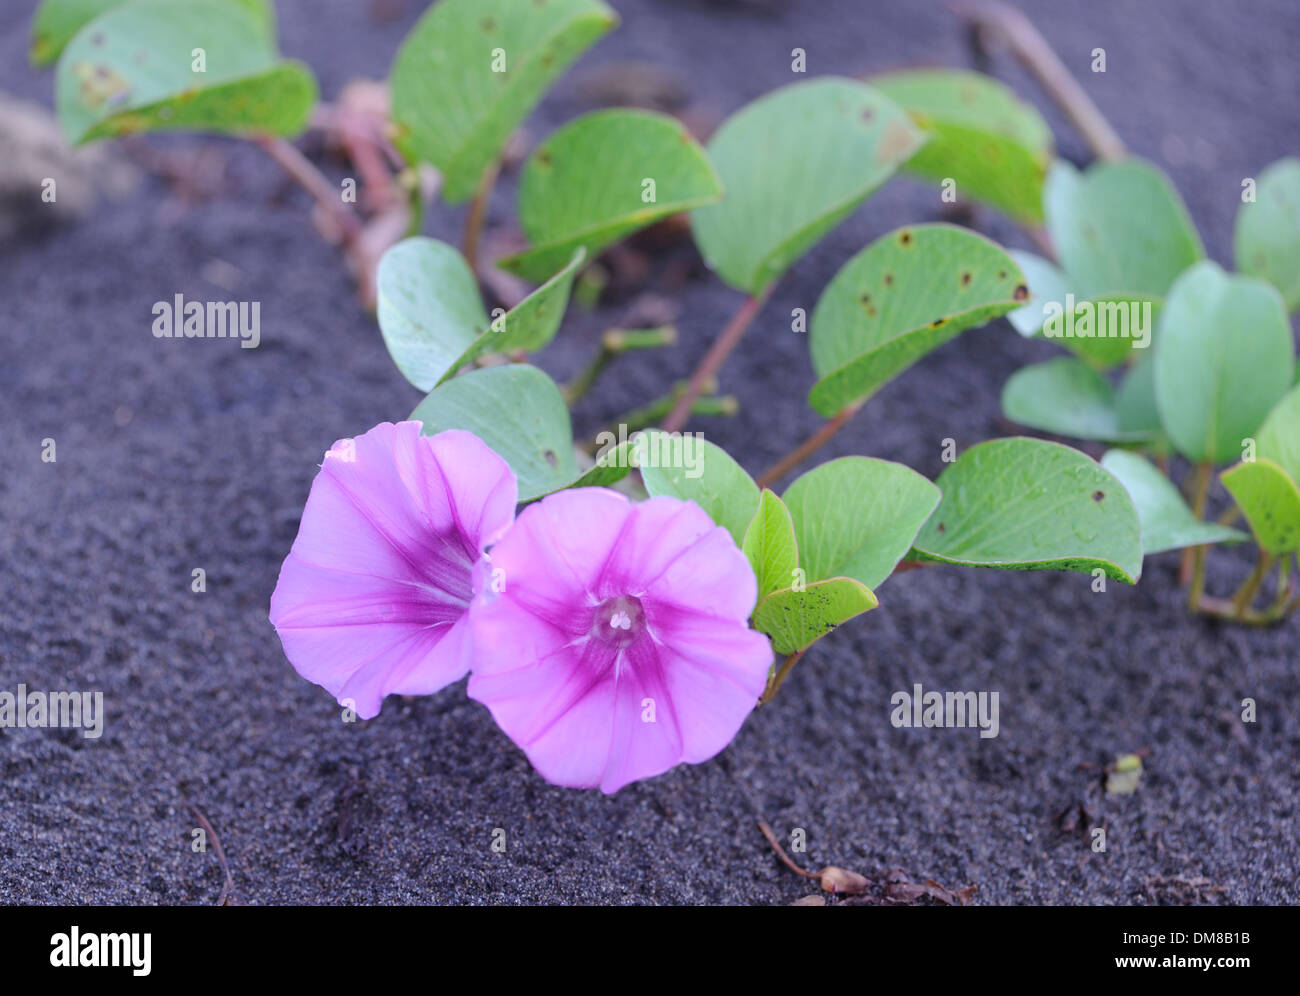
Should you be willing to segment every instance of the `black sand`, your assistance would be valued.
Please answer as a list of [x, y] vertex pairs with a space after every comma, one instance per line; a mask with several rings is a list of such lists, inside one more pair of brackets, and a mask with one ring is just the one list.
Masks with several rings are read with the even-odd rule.
[[[1143, 586], [1092, 594], [1087, 576], [928, 569], [897, 577], [881, 588], [882, 608], [823, 640], [720, 758], [606, 796], [547, 787], [461, 686], [410, 703], [391, 698], [376, 721], [345, 727], [328, 695], [294, 675], [266, 618], [268, 600], [321, 453], [333, 440], [406, 415], [419, 397], [398, 375], [336, 256], [308, 226], [305, 201], [255, 149], [216, 140], [168, 139], [158, 145], [184, 153], [215, 149], [215, 190], [187, 203], [158, 178], [79, 224], [0, 249], [0, 431], [0, 687], [102, 689], [109, 713], [103, 739], [32, 730], [0, 732], [0, 901], [11, 903], [214, 903], [223, 886], [215, 854], [191, 853], [192, 800], [220, 834], [241, 903], [788, 903], [811, 889], [776, 863], [755, 822], [808, 831], [808, 866], [895, 867], [953, 888], [975, 884], [979, 903], [1292, 903], [1300, 896], [1300, 729], [1295, 624], [1265, 632], [1222, 627], [1185, 616], [1171, 555], [1148, 560]], [[1029, 11], [1134, 150], [1167, 168], [1187, 199], [1213, 257], [1228, 265], [1241, 179], [1296, 148], [1299, 12], [1291, 3], [1108, 2], [1033, 4]], [[625, 21], [568, 75], [527, 126], [532, 139], [590, 106], [577, 96], [584, 75], [617, 59], [651, 60], [679, 73], [699, 109], [724, 114], [790, 78], [790, 48], [807, 47], [811, 73], [856, 73], [914, 62], [968, 65], [961, 29], [940, 3], [614, 1]], [[782, 316], [811, 303], [841, 263], [870, 239], [900, 224], [938, 216], [936, 190], [898, 178], [791, 272], [724, 377], [743, 414], [699, 425], [756, 472], [815, 426], [805, 345]], [[1021, 363], [1055, 354], [997, 324], [945, 347], [883, 391], [828, 451], [896, 458], [937, 476], [942, 438], [966, 445], [1007, 432], [996, 403], [1003, 380]], [[353, 75], [381, 76], [420, 5], [377, 23], [362, 2], [279, 3], [283, 49], [313, 65], [329, 98]], [[577, 414], [583, 432], [686, 372], [739, 299], [714, 281], [698, 280], [683, 292], [682, 345], [655, 365], [618, 364]], [[262, 301], [262, 345], [153, 339], [150, 306], [173, 295]], [[927, 689], [999, 691], [1002, 736], [982, 741], [974, 730], [897, 731], [888, 724], [890, 694], [921, 682]], [[28, 2], [0, 12], [0, 89], [51, 105], [52, 78], [25, 65]], [[569, 375], [622, 309], [573, 314], [541, 365]], [[1145, 747], [1147, 771], [1135, 796], [1105, 797], [1094, 766]], [[1245, 570], [1244, 555], [1221, 555], [1210, 586], [1229, 591]], [[455, 240], [463, 209], [436, 208], [429, 231]], [[982, 211], [978, 227], [1008, 244], [1027, 245], [1013, 227]], [[1041, 95], [1005, 55], [994, 70], [1042, 106]], [[1063, 155], [1084, 160], [1082, 142], [1051, 114]], [[506, 177], [492, 207], [497, 223], [513, 211], [513, 177]], [[1067, 834], [1058, 815], [1079, 802], [1092, 812]], [[214, 259], [236, 269], [233, 290], [212, 283]], [[1106, 826], [1108, 853], [1092, 854], [1085, 829]], [[1108, 73], [1087, 72], [1092, 48], [1107, 48]], [[1238, 721], [1242, 698], [1258, 700], [1258, 724]], [[208, 592], [190, 593], [192, 568], [207, 570]], [[40, 461], [43, 438], [57, 440], [57, 464]], [[506, 830], [505, 854], [490, 850], [494, 827]]]

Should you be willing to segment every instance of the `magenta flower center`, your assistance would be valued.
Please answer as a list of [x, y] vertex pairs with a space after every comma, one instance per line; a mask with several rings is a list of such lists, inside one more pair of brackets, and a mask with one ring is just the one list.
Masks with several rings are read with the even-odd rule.
[[595, 609], [590, 634], [602, 642], [620, 649], [628, 646], [645, 631], [645, 615], [640, 600], [633, 596], [617, 596], [601, 602]]

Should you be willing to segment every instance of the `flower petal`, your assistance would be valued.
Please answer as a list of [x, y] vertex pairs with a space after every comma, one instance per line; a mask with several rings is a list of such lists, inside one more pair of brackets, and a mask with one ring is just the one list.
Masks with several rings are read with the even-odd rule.
[[[609, 794], [633, 781], [657, 775], [683, 761], [698, 762], [713, 756], [732, 739], [762, 692], [773, 656], [767, 638], [749, 629], [747, 619], [756, 597], [756, 580], [747, 560], [728, 534], [694, 504], [665, 496], [637, 504], [604, 489], [573, 489], [531, 505], [492, 550], [492, 566], [504, 569], [505, 590], [493, 598], [481, 593], [471, 610], [474, 667], [468, 688], [549, 782], [576, 787], [598, 787]], [[624, 632], [612, 638], [605, 628], [612, 618], [622, 618]]]
[[340, 700], [353, 699], [359, 717], [375, 716], [386, 693], [428, 694], [463, 676], [469, 668], [467, 626], [461, 624], [473, 595], [472, 570], [484, 547], [508, 527], [517, 495], [516, 481], [504, 461], [473, 435], [455, 430], [432, 437], [421, 436], [419, 423], [381, 424], [358, 438], [335, 443], [314, 481], [295, 542], [283, 566], [271, 603], [270, 619], [280, 635], [287, 656], [300, 675], [323, 686]]

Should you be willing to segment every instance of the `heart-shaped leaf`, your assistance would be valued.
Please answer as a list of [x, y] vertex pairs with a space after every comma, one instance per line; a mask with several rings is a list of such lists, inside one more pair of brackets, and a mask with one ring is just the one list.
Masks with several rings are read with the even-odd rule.
[[499, 267], [539, 282], [570, 260], [575, 249], [583, 246], [591, 257], [610, 244], [665, 217], [718, 201], [722, 194], [720, 182], [704, 151], [679, 122], [665, 115], [636, 110], [617, 109], [587, 113], [555, 132], [532, 154], [521, 176], [518, 196], [520, 224], [533, 248], [497, 262]]
[[1023, 368], [1009, 379], [1003, 390], [1001, 404], [1006, 417], [1022, 425], [1050, 433], [1082, 439], [1118, 442], [1150, 439], [1155, 434], [1150, 431], [1130, 431], [1122, 427], [1117, 408], [1115, 390], [1107, 379], [1080, 360], [1068, 356]]
[[1182, 200], [1163, 173], [1139, 159], [1096, 164], [1083, 175], [1062, 160], [1052, 165], [1044, 191], [1046, 222], [1064, 273], [1064, 295], [1043, 301], [1061, 316], [1058, 323], [1042, 331], [1095, 366], [1110, 367], [1123, 360], [1135, 343], [1148, 342], [1151, 325], [1168, 290], [1182, 270], [1204, 258], [1204, 248]]
[[265, 18], [246, 0], [137, 0], [106, 11], [84, 27], [63, 49], [56, 74], [56, 106], [68, 141], [77, 144], [96, 138], [148, 131], [186, 129], [230, 133], [260, 132], [287, 135], [303, 130], [316, 97], [316, 81], [303, 64], [279, 59]]
[[828, 77], [792, 84], [759, 98], [727, 119], [709, 141], [708, 150], [726, 192], [721, 203], [692, 212], [692, 225], [697, 243], [708, 264], [731, 286], [758, 296], [793, 263], [853, 211], [877, 187], [887, 179], [925, 140], [898, 106], [870, 86], [847, 78]]
[[1268, 459], [1259, 458], [1254, 461], [1241, 463], [1222, 474], [1220, 479], [1242, 510], [1252, 529], [1258, 544], [1265, 552], [1278, 556], [1300, 550], [1300, 487], [1279, 465]]
[[1258, 178], [1254, 201], [1243, 204], [1237, 216], [1234, 239], [1236, 266], [1239, 272], [1267, 280], [1281, 292], [1289, 312], [1300, 310], [1300, 158], [1288, 157], [1273, 163]]
[[1203, 246], [1183, 202], [1169, 180], [1156, 167], [1139, 160], [1098, 163], [1082, 174], [1060, 159], [1051, 168], [1045, 190], [1045, 209], [1048, 227], [1070, 290], [1081, 300], [1130, 295], [1154, 300], [1163, 297], [1183, 270], [1205, 257]]
[[377, 317], [386, 345], [397, 367], [412, 385], [426, 391], [454, 375], [462, 367], [489, 353], [534, 352], [548, 344], [557, 332], [567, 304], [573, 278], [584, 254], [579, 248], [568, 265], [512, 309], [490, 321], [480, 298], [476, 281], [461, 253], [450, 245], [424, 236], [404, 239], [384, 253], [377, 270]]
[[651, 430], [637, 436], [637, 461], [646, 489], [651, 496], [666, 495], [696, 502], [716, 523], [729, 531], [738, 546], [743, 544], [746, 531], [759, 503], [759, 489], [747, 472], [723, 450], [698, 435], [673, 433]]
[[877, 607], [878, 601], [869, 589], [856, 580], [840, 577], [811, 583], [799, 590], [789, 587], [778, 589], [760, 600], [752, 616], [753, 627], [770, 637], [774, 650], [782, 654], [789, 654], [804, 650], [843, 622]]
[[1163, 448], [1167, 448], [1156, 401], [1154, 350], [1145, 353], [1140, 360], [1126, 371], [1121, 380], [1115, 398], [1115, 408], [1119, 429], [1130, 438], [1158, 441]]
[[400, 47], [391, 70], [392, 114], [397, 130], [395, 144], [410, 161], [431, 163], [443, 173], [443, 195], [450, 204], [470, 198], [511, 135], [541, 99], [554, 79], [591, 45], [618, 23], [617, 14], [600, 0], [439, 0], [424, 14]]
[[1051, 442], [1019, 437], [980, 443], [962, 454], [936, 481], [944, 497], [914, 544], [914, 558], [968, 566], [1023, 569], [1103, 570], [1108, 576], [1134, 584], [1140, 573], [1143, 554], [1137, 510], [1122, 484], [1108, 471], [1077, 450]]
[[[61, 53], [69, 41], [86, 25], [102, 14], [132, 0], [42, 0], [32, 19], [32, 31], [29, 56], [32, 63], [39, 66], [51, 64]], [[247, 9], [264, 27], [267, 36], [273, 43], [275, 38], [275, 13], [267, 0], [228, 0]]]
[[887, 579], [908, 550], [940, 500], [940, 490], [926, 478], [901, 464], [865, 457], [845, 457], [825, 463], [795, 479], [782, 497], [793, 519], [800, 565], [812, 581], [843, 576], [853, 578], [872, 589]]
[[1300, 484], [1300, 387], [1293, 387], [1271, 411], [1256, 436], [1257, 456], [1271, 460], [1281, 466], [1292, 480]]
[[1240, 457], [1243, 439], [1254, 434], [1274, 405], [1289, 389], [1294, 373], [1294, 349], [1291, 330], [1280, 294], [1269, 284], [1256, 278], [1228, 276], [1217, 264], [1207, 260], [1189, 269], [1175, 284], [1167, 300], [1154, 346], [1156, 397], [1163, 427], [1178, 450], [1190, 460], [1223, 463]]
[[550, 377], [537, 368], [520, 363], [480, 369], [448, 381], [426, 396], [410, 416], [424, 423], [423, 433], [429, 436], [448, 429], [461, 429], [474, 433], [507, 462], [519, 479], [519, 497], [522, 502], [565, 487], [578, 476], [568, 411], [559, 388]]
[[798, 565], [798, 552], [793, 523], [789, 510], [774, 492], [764, 489], [761, 494], [757, 510], [746, 530], [741, 546], [755, 572], [758, 583], [758, 597], [760, 601], [770, 593], [793, 583]]
[[809, 396], [812, 407], [827, 417], [866, 399], [885, 382], [964, 330], [981, 325], [1018, 307], [1028, 294], [1023, 273], [1005, 250], [982, 236], [952, 225], [934, 224], [901, 228], [875, 241], [848, 261], [823, 292], [812, 315], [810, 338], [813, 366], [820, 378]]
[[1215, 523], [1199, 521], [1183, 499], [1176, 486], [1156, 467], [1140, 455], [1124, 450], [1110, 450], [1103, 457], [1101, 465], [1119, 479], [1134, 502], [1139, 517], [1143, 552], [1148, 555], [1179, 548], [1206, 544], [1240, 542], [1247, 538], [1240, 531]]
[[908, 70], [874, 77], [869, 82], [901, 106], [931, 138], [904, 167], [904, 171], [935, 180], [955, 179], [957, 195], [990, 204], [1022, 222], [1039, 223], [1042, 219], [1042, 187], [1052, 156], [1052, 133], [1041, 115], [1001, 82], [976, 72], [941, 69]]

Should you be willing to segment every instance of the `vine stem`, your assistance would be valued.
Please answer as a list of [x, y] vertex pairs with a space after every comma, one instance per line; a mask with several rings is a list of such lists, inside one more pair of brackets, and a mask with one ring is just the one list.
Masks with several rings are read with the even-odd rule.
[[[1191, 549], [1191, 573], [1188, 600], [1189, 609], [1195, 611], [1201, 603], [1205, 581], [1205, 545], [1199, 545]], [[1211, 463], [1205, 462], [1197, 465], [1195, 471], [1194, 497], [1193, 512], [1197, 521], [1202, 521], [1208, 500], [1208, 496], [1213, 468]]]
[[677, 340], [676, 328], [672, 324], [654, 328], [629, 330], [609, 329], [602, 335], [600, 347], [591, 361], [569, 382], [562, 389], [565, 400], [570, 407], [583, 397], [613, 359], [629, 351], [655, 348], [675, 344]]
[[760, 488], [768, 487], [781, 479], [798, 466], [835, 436], [861, 407], [861, 402], [845, 408], [825, 423], [814, 433], [760, 475], [756, 482]]
[[1238, 617], [1242, 617], [1248, 610], [1267, 574], [1271, 569], [1277, 558], [1273, 555], [1261, 552], [1259, 559], [1255, 567], [1232, 598], [1233, 608]]
[[345, 247], [352, 248], [363, 233], [360, 217], [343, 203], [340, 193], [318, 169], [294, 146], [283, 138], [267, 134], [255, 134], [251, 140], [264, 150], [270, 158], [283, 168], [287, 174], [305, 190], [338, 227]]
[[483, 176], [471, 202], [465, 225], [463, 237], [463, 253], [470, 267], [471, 273], [478, 274], [478, 251], [481, 232], [486, 214], [487, 206], [500, 169], [500, 161], [493, 163]]
[[976, 2], [958, 2], [954, 4], [956, 11], [980, 30], [1001, 38], [1060, 108], [1099, 159], [1116, 160], [1126, 158], [1127, 152], [1124, 143], [1097, 106], [1026, 15], [1016, 7], [998, 0], [976, 0]]
[[722, 365], [738, 344], [746, 331], [771, 294], [772, 286], [758, 294], [748, 297], [728, 323], [692, 374], [685, 390], [663, 422], [662, 427], [667, 432], [680, 431], [688, 421], [694, 402], [703, 392], [707, 383], [715, 379]]
[[760, 819], [758, 825], [760, 830], [783, 864], [792, 871], [806, 878], [813, 879], [819, 879], [821, 875], [805, 870], [792, 860], [781, 845], [772, 829], [765, 821]]
[[801, 650], [788, 655], [777, 672], [770, 679], [764, 692], [758, 703], [760, 706], [768, 704], [773, 698], [779, 688], [794, 666], [803, 655], [805, 651]]

